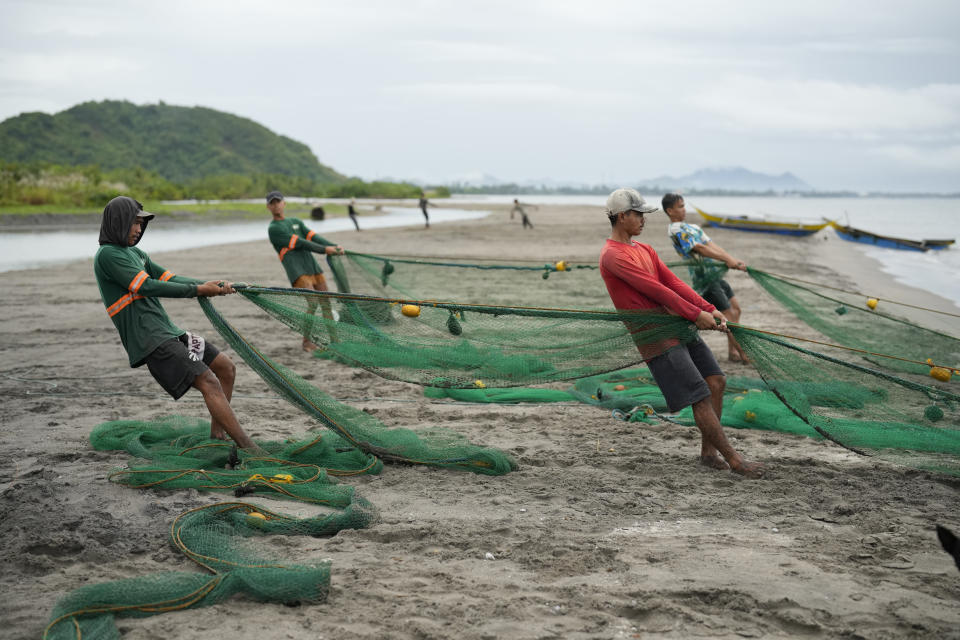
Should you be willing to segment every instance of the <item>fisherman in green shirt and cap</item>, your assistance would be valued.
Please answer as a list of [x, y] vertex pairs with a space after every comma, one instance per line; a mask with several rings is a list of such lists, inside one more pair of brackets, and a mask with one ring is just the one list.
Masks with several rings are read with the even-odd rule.
[[[267, 207], [273, 218], [268, 229], [269, 238], [285, 270], [291, 285], [295, 288], [305, 288], [328, 292], [327, 284], [321, 268], [312, 253], [328, 255], [343, 255], [345, 249], [324, 239], [311, 230], [299, 218], [285, 218], [285, 200], [281, 191], [272, 191], [266, 195]], [[321, 299], [322, 314], [331, 333], [331, 339], [334, 339], [334, 318], [329, 299]], [[304, 330], [303, 349], [309, 352], [315, 351], [319, 347], [309, 338], [313, 325], [309, 322]], [[317, 302], [308, 300], [308, 313], [312, 315], [316, 312]]]

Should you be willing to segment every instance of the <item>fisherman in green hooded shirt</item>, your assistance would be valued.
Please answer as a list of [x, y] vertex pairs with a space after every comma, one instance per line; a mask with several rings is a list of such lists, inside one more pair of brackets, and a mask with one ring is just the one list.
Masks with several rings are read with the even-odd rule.
[[94, 259], [94, 269], [102, 300], [128, 355], [131, 367], [146, 365], [157, 382], [175, 399], [179, 399], [192, 386], [201, 392], [211, 417], [211, 439], [232, 438], [241, 449], [259, 449], [242, 429], [230, 405], [235, 377], [235, 366], [229, 358], [201, 336], [183, 331], [172, 324], [158, 298], [210, 297], [235, 293], [232, 283], [221, 281], [203, 281], [174, 274], [152, 261], [147, 253], [136, 247], [154, 214], [145, 212], [140, 202], [126, 196], [120, 196], [111, 200], [104, 209], [99, 238], [100, 247]]

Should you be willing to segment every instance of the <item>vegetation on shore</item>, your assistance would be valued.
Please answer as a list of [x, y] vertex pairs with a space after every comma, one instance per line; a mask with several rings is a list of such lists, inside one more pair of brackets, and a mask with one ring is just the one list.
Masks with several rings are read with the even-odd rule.
[[[171, 200], [216, 200], [262, 198], [267, 192], [277, 189], [287, 194], [314, 198], [346, 198], [350, 197], [399, 199], [419, 197], [423, 189], [413, 183], [368, 182], [353, 178], [334, 183], [317, 181], [306, 178], [276, 174], [229, 174], [199, 177], [180, 183], [169, 180], [154, 172], [139, 168], [104, 171], [98, 165], [68, 166], [36, 163], [27, 165], [15, 163], [0, 163], [0, 212], [51, 212], [76, 213], [102, 209], [105, 203], [117, 195], [130, 195], [143, 202]], [[429, 197], [449, 197], [449, 190], [441, 187], [428, 190]]]

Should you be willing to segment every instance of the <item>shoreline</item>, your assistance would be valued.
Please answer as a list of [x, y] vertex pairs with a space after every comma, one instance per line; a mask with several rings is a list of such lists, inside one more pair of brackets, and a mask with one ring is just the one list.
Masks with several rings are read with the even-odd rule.
[[[852, 288], [868, 296], [891, 300], [956, 314], [960, 314], [960, 303], [927, 290], [896, 280], [894, 276], [883, 271], [883, 263], [865, 252], [862, 248], [835, 237], [826, 236], [827, 240], [821, 244], [814, 253], [814, 259], [825, 262], [829, 261], [831, 268], [847, 277], [852, 284]], [[957, 336], [960, 332], [960, 319], [946, 315], [926, 312], [901, 305], [881, 301], [882, 306], [877, 308], [885, 313], [899, 316], [925, 327]]]
[[[305, 356], [296, 337], [239, 296], [216, 299], [217, 308], [271, 358], [309, 378], [318, 388], [393, 427], [442, 428], [511, 453], [519, 469], [499, 478], [412, 466], [388, 465], [381, 475], [339, 478], [378, 508], [379, 523], [326, 538], [298, 536], [252, 541], [295, 561], [333, 560], [331, 589], [326, 603], [287, 607], [235, 597], [208, 608], [117, 620], [124, 637], [199, 640], [226, 633], [239, 640], [279, 637], [428, 638], [460, 637], [464, 640], [625, 637], [757, 637], [892, 638], [955, 637], [960, 624], [960, 587], [955, 568], [938, 544], [933, 524], [960, 530], [955, 506], [960, 480], [864, 458], [831, 443], [776, 432], [726, 429], [737, 450], [772, 467], [768, 479], [752, 481], [697, 466], [698, 438], [693, 429], [670, 424], [623, 423], [591, 405], [475, 405], [424, 398], [422, 388]], [[207, 415], [195, 390], [176, 403], [162, 393], [145, 368], [131, 369], [101, 301], [88, 259], [53, 268], [0, 273], [5, 302], [0, 307], [0, 387], [5, 409], [0, 439], [0, 501], [7, 525], [0, 611], [10, 638], [38, 638], [57, 600], [81, 586], [172, 571], [202, 571], [168, 545], [170, 521], [189, 508], [236, 499], [232, 495], [195, 491], [138, 490], [108, 482], [110, 471], [131, 461], [126, 453], [91, 449], [89, 431], [105, 420]], [[328, 239], [359, 252], [595, 262], [610, 227], [595, 207], [544, 207], [531, 214], [535, 229], [524, 230], [503, 205], [481, 219], [442, 224], [330, 233]], [[196, 278], [224, 277], [287, 286], [283, 271], [265, 235], [258, 241], [151, 254], [166, 268]], [[848, 287], [853, 273], [816, 258], [816, 241], [771, 242], [756, 235], [717, 230], [710, 235], [733, 254], [764, 269]], [[281, 399], [228, 348], [238, 368], [234, 407], [244, 428], [258, 440], [299, 437], [317, 425]], [[801, 335], [815, 334], [762, 291], [747, 275], [736, 271], [728, 278], [744, 308], [743, 324]], [[164, 299], [164, 306], [175, 324], [223, 344], [193, 299]], [[664, 216], [654, 216], [639, 239], [672, 261]], [[725, 361], [724, 335], [704, 335], [729, 375], [750, 375], [751, 368]], [[256, 497], [241, 498], [283, 513], [305, 515], [312, 507]], [[539, 290], [546, 282], [533, 273], [527, 286]], [[598, 275], [589, 293], [604, 294]]]

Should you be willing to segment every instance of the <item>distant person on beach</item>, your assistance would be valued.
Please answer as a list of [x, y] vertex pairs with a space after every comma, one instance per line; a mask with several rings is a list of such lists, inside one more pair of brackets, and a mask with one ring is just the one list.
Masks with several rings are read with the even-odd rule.
[[[686, 214], [684, 198], [677, 193], [668, 193], [662, 197], [662, 207], [671, 222], [668, 228], [668, 234], [677, 253], [683, 257], [696, 263], [691, 269], [694, 281], [694, 287], [704, 299], [712, 304], [731, 322], [739, 322], [741, 315], [741, 307], [731, 287], [725, 279], [717, 279], [710, 283], [700, 282], [704, 277], [703, 265], [714, 260], [721, 261], [729, 268], [743, 270], [747, 268], [744, 262], [733, 257], [709, 238], [699, 225], [686, 222]], [[732, 335], [728, 333], [728, 359], [734, 362], [749, 362], [748, 358]]]
[[[632, 189], [617, 189], [607, 198], [606, 213], [612, 227], [612, 233], [600, 253], [599, 268], [614, 306], [621, 310], [658, 310], [683, 317], [696, 325], [699, 329], [728, 331], [724, 316], [668, 269], [651, 246], [633, 241], [631, 237], [640, 235], [644, 227], [644, 215], [658, 210], [655, 206], [646, 204], [638, 192]], [[728, 469], [745, 476], [759, 479], [764, 473], [764, 465], [746, 461], [729, 443], [720, 424], [725, 378], [708, 346], [698, 338], [694, 343], [668, 345], [668, 350], [662, 352], [662, 345], [637, 344], [655, 381], [666, 399], [670, 413], [691, 405], [695, 422], [701, 433], [700, 464], [716, 469]]]
[[425, 194], [421, 193], [419, 200], [419, 206], [422, 212], [426, 222], [426, 228], [430, 228], [429, 217], [427, 210], [428, 206], [436, 206], [429, 202]]
[[[318, 236], [299, 219], [284, 217], [285, 201], [283, 194], [278, 191], [272, 191], [266, 195], [267, 207], [273, 219], [268, 228], [268, 233], [270, 241], [277, 252], [291, 285], [295, 288], [305, 288], [320, 291], [329, 291], [322, 271], [312, 253], [320, 253], [326, 255], [341, 255], [345, 253], [343, 248]], [[323, 316], [333, 333], [334, 319], [329, 299], [322, 299], [320, 303]], [[308, 337], [313, 325], [307, 324], [303, 338], [303, 350], [313, 352], [319, 347]], [[312, 315], [316, 312], [317, 303], [313, 301], [308, 301], [308, 313]]]
[[358, 222], [357, 217], [357, 213], [355, 208], [356, 200], [352, 198], [348, 204], [348, 215], [352, 221], [355, 226], [357, 232], [361, 231]]
[[519, 203], [518, 199], [513, 199], [513, 207], [510, 212], [510, 217], [513, 221], [515, 213], [519, 213], [521, 217], [523, 225], [523, 228], [534, 228], [530, 220], [523, 207], [528, 206], [536, 208], [534, 205], [524, 204]]
[[[200, 391], [211, 417], [210, 438], [217, 439], [233, 438], [238, 447], [259, 453], [259, 449], [242, 429], [230, 405], [235, 377], [235, 367], [229, 357], [199, 335], [183, 331], [172, 323], [158, 298], [210, 297], [236, 293], [231, 283], [217, 280], [203, 281], [175, 274], [152, 261], [147, 253], [135, 247], [144, 235], [148, 223], [155, 215], [144, 211], [141, 203], [127, 196], [120, 196], [111, 200], [103, 210], [99, 239], [100, 247], [94, 258], [94, 270], [101, 297], [108, 314], [118, 331], [132, 368], [146, 364], [153, 378], [175, 399], [179, 399], [191, 386]], [[136, 407], [137, 389], [132, 389], [129, 396], [129, 406]]]

